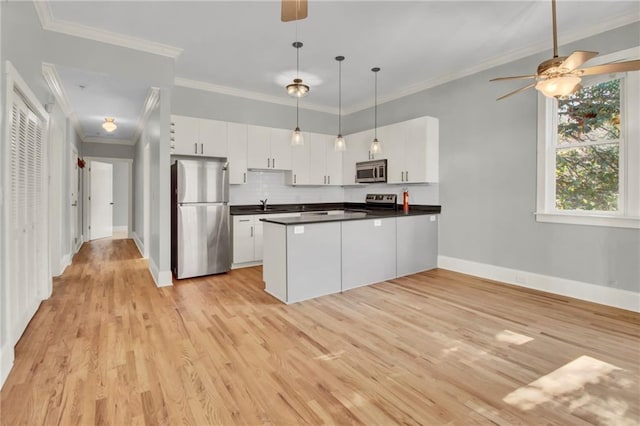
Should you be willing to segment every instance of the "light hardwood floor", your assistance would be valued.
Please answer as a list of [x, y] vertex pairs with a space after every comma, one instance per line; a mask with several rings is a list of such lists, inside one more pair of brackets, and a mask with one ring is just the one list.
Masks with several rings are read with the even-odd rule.
[[378, 425], [401, 424], [557, 424], [638, 424], [640, 416], [640, 315], [553, 295], [521, 289], [439, 269], [288, 306], [264, 293], [260, 267], [236, 270], [224, 275], [182, 281], [173, 287], [157, 289], [132, 240], [99, 240], [84, 245], [65, 274], [54, 282], [53, 296], [43, 303], [16, 348], [15, 365], [1, 392], [0, 420], [2, 425], [79, 424], [184, 424], [195, 425], [218, 424], [359, 424]]

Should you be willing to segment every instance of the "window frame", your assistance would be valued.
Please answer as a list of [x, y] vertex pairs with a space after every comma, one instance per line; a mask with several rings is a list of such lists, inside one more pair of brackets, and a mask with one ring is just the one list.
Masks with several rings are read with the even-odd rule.
[[[621, 78], [621, 110], [622, 122], [621, 137], [617, 141], [619, 148], [619, 190], [618, 211], [560, 210], [556, 209], [556, 161], [558, 116], [557, 111], [557, 100], [538, 94], [537, 200], [536, 221], [570, 224], [617, 227], [640, 229], [640, 128], [638, 117], [640, 117], [640, 71], [618, 73], [614, 78]], [[616, 61], [629, 60], [640, 56], [640, 46], [614, 53], [590, 62], [590, 66]], [[589, 84], [596, 84], [613, 78], [605, 76], [595, 76], [595, 81], [590, 79]]]

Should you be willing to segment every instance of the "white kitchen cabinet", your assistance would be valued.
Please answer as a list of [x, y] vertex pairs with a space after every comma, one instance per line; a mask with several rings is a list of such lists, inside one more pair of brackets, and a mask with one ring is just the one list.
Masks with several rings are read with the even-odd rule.
[[396, 258], [397, 269], [396, 276], [403, 276], [436, 268], [437, 267], [438, 245], [438, 215], [398, 216], [396, 222]]
[[240, 264], [255, 261], [254, 238], [255, 233], [254, 226], [254, 216], [252, 215], [233, 216], [233, 264]]
[[[306, 143], [299, 146], [291, 146], [292, 168], [291, 173], [287, 173], [287, 184], [292, 185], [310, 185], [310, 143]], [[305, 142], [309, 141], [309, 134], [304, 132]]]
[[415, 183], [438, 182], [438, 119], [431, 117], [421, 117], [415, 119], [391, 125], [380, 129], [386, 138], [386, 145], [383, 141], [383, 158], [387, 158], [388, 183]]
[[343, 159], [342, 174], [342, 179], [343, 185], [356, 185], [356, 162], [366, 161], [371, 159], [369, 150], [373, 137], [373, 129], [364, 131], [349, 135], [345, 137], [346, 143], [346, 150], [342, 154]]
[[247, 181], [247, 125], [238, 123], [228, 123], [227, 130], [227, 143], [229, 167], [229, 184], [245, 184]]
[[263, 223], [260, 219], [266, 218], [299, 217], [301, 213], [279, 213], [275, 214], [239, 215], [232, 215], [233, 267], [251, 266], [261, 263], [263, 256]]
[[227, 122], [175, 115], [171, 115], [172, 144], [173, 148], [171, 153], [175, 155], [182, 155], [214, 157], [227, 157], [228, 153], [227, 144]]
[[278, 129], [260, 126], [256, 126], [248, 125], [248, 169], [257, 169], [292, 170], [292, 158], [290, 142], [291, 131], [286, 129]]
[[308, 138], [309, 152], [309, 180], [311, 185], [332, 185], [337, 186], [342, 185], [342, 152], [336, 152], [333, 146], [335, 137], [330, 135], [310, 133]]

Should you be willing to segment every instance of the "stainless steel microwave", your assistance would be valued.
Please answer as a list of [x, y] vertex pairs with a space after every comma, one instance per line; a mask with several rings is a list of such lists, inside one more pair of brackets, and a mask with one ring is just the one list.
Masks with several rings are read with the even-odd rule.
[[359, 183], [387, 182], [387, 159], [382, 160], [377, 160], [361, 162], [356, 163], [356, 182]]

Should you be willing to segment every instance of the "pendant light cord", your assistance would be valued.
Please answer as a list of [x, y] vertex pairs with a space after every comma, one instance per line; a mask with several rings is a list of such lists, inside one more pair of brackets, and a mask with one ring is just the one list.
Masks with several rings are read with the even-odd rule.
[[374, 90], [374, 139], [377, 139], [377, 72], [374, 72], [375, 79]]
[[339, 63], [339, 130], [338, 134], [340, 135], [342, 134], [341, 129], [341, 65], [342, 61], [338, 61]]
[[300, 128], [299, 127], [299, 99], [300, 98], [296, 97], [296, 129]]

